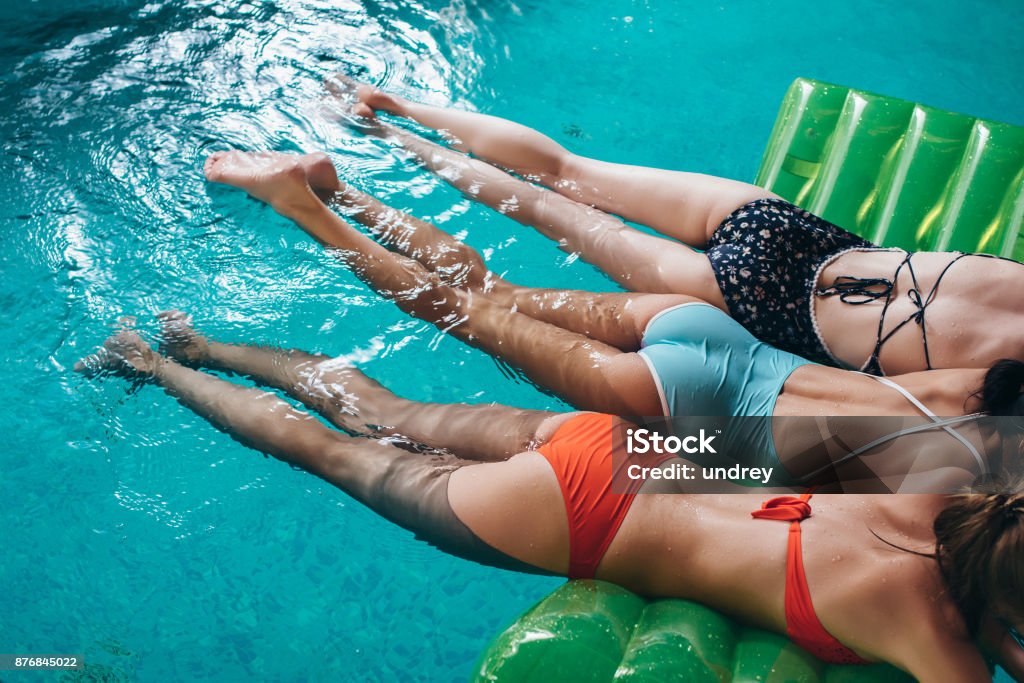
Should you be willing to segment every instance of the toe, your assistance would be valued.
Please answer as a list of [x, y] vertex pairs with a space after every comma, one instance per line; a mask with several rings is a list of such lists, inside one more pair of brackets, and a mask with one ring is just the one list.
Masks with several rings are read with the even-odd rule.
[[215, 180], [219, 175], [218, 169], [219, 163], [227, 153], [225, 152], [216, 152], [207, 157], [204, 164], [204, 173], [208, 180]]
[[94, 376], [102, 369], [109, 366], [111, 362], [111, 355], [105, 347], [101, 347], [94, 353], [87, 355], [74, 364], [74, 371], [89, 376]]
[[349, 96], [358, 88], [358, 83], [346, 74], [341, 72], [337, 72], [327, 76], [324, 80], [324, 86], [333, 96]]
[[181, 310], [175, 309], [169, 309], [158, 313], [157, 312], [157, 317], [160, 322], [166, 325], [167, 324], [182, 322], [187, 322], [189, 319], [189, 315]]

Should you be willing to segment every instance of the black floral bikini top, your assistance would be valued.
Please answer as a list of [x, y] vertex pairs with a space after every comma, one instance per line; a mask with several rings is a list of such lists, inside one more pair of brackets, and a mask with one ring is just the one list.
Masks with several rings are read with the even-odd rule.
[[[926, 309], [934, 300], [943, 277], [956, 262], [968, 256], [1005, 259], [989, 254], [971, 254], [959, 252], [943, 269], [927, 295], [922, 293], [911, 260], [914, 252], [906, 252], [906, 255], [897, 268], [892, 278], [864, 278], [849, 276], [838, 276], [830, 286], [816, 288], [816, 295], [824, 297], [838, 296], [842, 302], [852, 305], [862, 305], [884, 298], [884, 304], [879, 320], [875, 346], [871, 355], [860, 370], [873, 375], [884, 375], [880, 362], [880, 354], [885, 343], [900, 330], [911, 322], [917, 323], [921, 330], [927, 369], [932, 369], [925, 323]], [[887, 333], [884, 333], [887, 312], [894, 299], [895, 285], [904, 266], [908, 269], [913, 284], [906, 294], [917, 309]]]

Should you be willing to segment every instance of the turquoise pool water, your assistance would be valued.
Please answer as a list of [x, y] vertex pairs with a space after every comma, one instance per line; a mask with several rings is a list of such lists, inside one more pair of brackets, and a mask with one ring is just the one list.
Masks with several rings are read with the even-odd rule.
[[[199, 172], [204, 154], [226, 147], [329, 151], [348, 181], [462, 234], [514, 280], [545, 286], [613, 288], [603, 277], [507, 219], [474, 206], [387, 147], [347, 131], [321, 102], [320, 78], [341, 67], [414, 97], [504, 115], [538, 127], [585, 155], [751, 179], [781, 97], [792, 77], [805, 75], [1020, 124], [1024, 103], [1018, 3], [851, 2], [841, 8], [796, 2], [652, 3], [639, 0], [541, 2], [279, 0], [275, 2], [39, 0], [0, 7], [0, 188], [0, 299], [3, 309], [0, 478], [0, 651], [79, 652], [90, 662], [89, 680], [306, 681], [462, 680], [491, 636], [559, 582], [487, 570], [443, 555], [376, 517], [329, 486], [237, 445], [151, 386], [135, 390], [119, 380], [87, 383], [69, 370], [76, 359], [103, 339], [119, 316], [132, 314], [150, 331], [155, 311], [183, 307], [214, 337], [349, 355], [370, 374], [411, 398], [500, 402], [536, 408], [562, 407], [483, 356], [407, 317], [377, 297], [287, 222], [238, 193], [207, 188]], [[4, 681], [53, 680], [60, 676], [4, 673]]]

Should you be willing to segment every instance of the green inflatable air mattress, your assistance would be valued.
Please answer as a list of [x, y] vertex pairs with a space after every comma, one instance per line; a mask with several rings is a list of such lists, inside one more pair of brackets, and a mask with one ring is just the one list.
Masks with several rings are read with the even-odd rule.
[[679, 600], [647, 601], [616, 585], [598, 581], [571, 581], [556, 590], [497, 637], [479, 661], [472, 680], [479, 682], [547, 683], [555, 680], [577, 683], [651, 683], [656, 682], [709, 683], [911, 683], [913, 679], [887, 665], [847, 666], [826, 665], [782, 636], [741, 625], [697, 603]]
[[[1024, 261], [1024, 128], [938, 110], [915, 103], [801, 78], [793, 83], [786, 94], [755, 182], [823, 217], [878, 244], [914, 250], [954, 250], [991, 253]], [[552, 593], [497, 637], [480, 658], [474, 673], [474, 681], [541, 683], [550, 681], [648, 683], [665, 681], [731, 683], [886, 683], [912, 680], [890, 666], [841, 666], [824, 664], [782, 636], [743, 626], [697, 603], [677, 600], [647, 601], [619, 587], [598, 581], [571, 581]]]
[[786, 94], [755, 181], [792, 202], [877, 244], [915, 250], [985, 252], [1024, 261], [1024, 127], [969, 117], [902, 100], [801, 78], [793, 83]]

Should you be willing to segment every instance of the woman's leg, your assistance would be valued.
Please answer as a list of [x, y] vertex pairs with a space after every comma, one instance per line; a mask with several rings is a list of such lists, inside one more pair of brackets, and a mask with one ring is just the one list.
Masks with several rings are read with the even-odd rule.
[[[393, 299], [400, 308], [522, 370], [533, 381], [580, 408], [621, 415], [656, 415], [661, 412], [657, 389], [644, 361], [636, 354], [626, 353], [608, 344], [511, 311], [477, 292], [450, 287], [416, 261], [393, 253], [344, 222], [313, 195], [300, 163], [283, 155], [249, 155], [236, 152], [215, 155], [206, 163], [208, 179], [233, 185], [266, 202], [319, 240], [334, 247], [356, 274], [382, 295]], [[649, 318], [656, 312], [637, 304], [629, 321], [638, 337]]]
[[344, 185], [331, 196], [331, 204], [342, 210], [345, 216], [361, 224], [381, 243], [393, 251], [415, 260], [439, 275], [446, 284], [487, 290], [503, 278], [489, 270], [480, 253], [473, 248], [430, 223], [415, 217], [406, 212], [387, 206], [379, 200], [348, 185]]
[[[94, 370], [102, 366], [124, 373], [148, 377], [193, 411], [240, 442], [321, 477], [387, 519], [414, 532], [419, 537], [452, 554], [486, 564], [524, 571], [541, 571], [524, 563], [538, 560], [529, 556], [530, 546], [523, 546], [526, 555], [521, 562], [484, 543], [455, 515], [447, 498], [450, 474], [471, 462], [448, 455], [415, 454], [377, 440], [354, 438], [329, 429], [313, 417], [299, 411], [272, 394], [256, 389], [241, 387], [186, 367], [157, 355], [136, 333], [125, 331], [107, 340], [101, 352], [79, 364], [78, 370]], [[536, 511], [535, 515], [558, 514], [558, 509]]]
[[720, 223], [738, 207], [756, 199], [776, 196], [763, 188], [736, 181], [701, 174], [655, 169], [605, 162], [574, 155], [543, 134], [519, 124], [492, 116], [419, 104], [352, 81], [342, 74], [326, 80], [328, 89], [338, 96], [356, 96], [363, 106], [355, 111], [364, 115], [384, 111], [407, 118], [451, 136], [456, 147], [494, 164], [534, 179], [568, 197], [649, 227], [697, 248], [701, 248]]
[[182, 362], [250, 376], [261, 384], [282, 390], [338, 427], [352, 433], [379, 436], [401, 436], [423, 445], [456, 453], [463, 458], [479, 461], [500, 461], [531, 448], [535, 443], [546, 440], [561, 421], [563, 415], [542, 411], [522, 410], [500, 405], [479, 405], [424, 403], [401, 398], [354, 367], [336, 358], [302, 351], [220, 343], [196, 334], [188, 317], [177, 310], [159, 314], [163, 324], [162, 347], [169, 355]]
[[[402, 129], [379, 122], [373, 126], [382, 135], [393, 138], [414, 154], [430, 169], [471, 198], [495, 209], [522, 224], [533, 227], [554, 241], [565, 251], [579, 254], [587, 262], [599, 268], [618, 284], [632, 291], [655, 293], [673, 293], [695, 296], [724, 306], [714, 273], [706, 256], [682, 244], [650, 235], [630, 227], [614, 216], [562, 195], [521, 180], [489, 164], [436, 144]], [[359, 200], [342, 196], [342, 200], [359, 204]]]
[[[712, 301], [724, 309], [724, 301], [709, 269], [710, 287], [704, 287], [706, 299], [678, 294], [643, 294], [597, 293], [578, 290], [540, 289], [514, 285], [490, 270], [478, 252], [429, 223], [387, 206], [374, 197], [346, 185], [336, 196], [338, 202], [356, 211], [350, 215], [389, 248], [418, 261], [441, 276], [446, 284], [479, 288], [491, 299], [536, 319], [603, 341], [622, 350], [631, 351], [639, 349], [642, 331], [634, 320], [639, 316], [648, 317], [657, 311], [692, 300]], [[703, 266], [708, 266], [707, 258], [699, 256]]]

